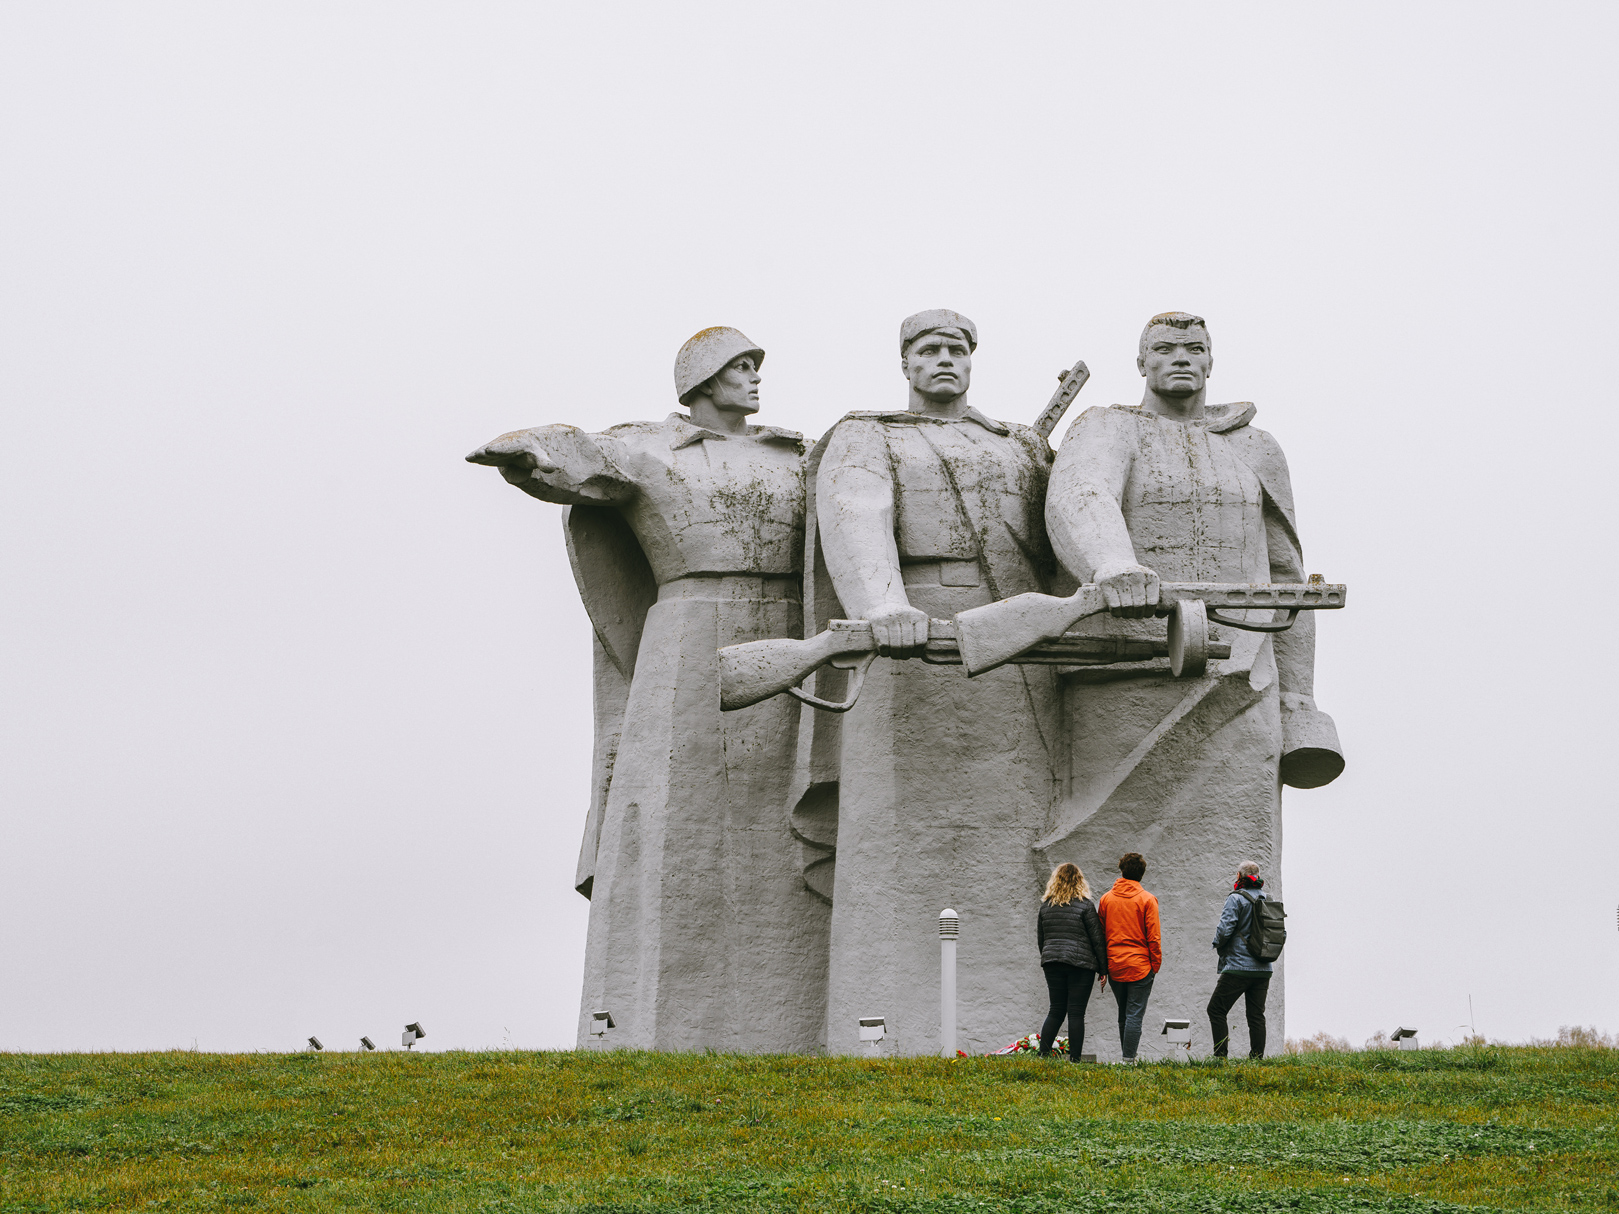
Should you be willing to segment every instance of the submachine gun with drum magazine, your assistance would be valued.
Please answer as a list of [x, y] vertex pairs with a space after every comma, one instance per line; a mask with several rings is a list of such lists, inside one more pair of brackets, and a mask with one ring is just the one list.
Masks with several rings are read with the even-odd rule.
[[[1230, 657], [1230, 645], [1209, 640], [1209, 621], [1244, 631], [1275, 633], [1289, 629], [1300, 611], [1344, 608], [1348, 588], [1313, 575], [1306, 584], [1160, 583], [1155, 615], [1168, 617], [1168, 640], [1068, 634], [1078, 622], [1107, 610], [1102, 589], [1088, 583], [1067, 597], [1028, 593], [960, 612], [949, 620], [931, 619], [926, 645], [910, 655], [933, 664], [962, 664], [970, 678], [1007, 664], [1108, 665], [1167, 656], [1173, 677], [1203, 676], [1209, 660]], [[766, 639], [720, 649], [721, 710], [734, 711], [785, 692], [818, 709], [845, 712], [856, 703], [866, 670], [877, 655], [876, 639], [869, 621], [831, 620], [826, 631], [807, 639]], [[827, 701], [798, 686], [823, 665], [854, 672], [843, 702]], [[1267, 609], [1286, 613], [1280, 621], [1250, 621], [1223, 613]]]

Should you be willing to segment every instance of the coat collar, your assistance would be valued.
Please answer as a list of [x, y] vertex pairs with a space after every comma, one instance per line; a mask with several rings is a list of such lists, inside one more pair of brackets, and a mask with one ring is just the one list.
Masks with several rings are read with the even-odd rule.
[[1235, 402], [1205, 407], [1204, 425], [1212, 433], [1227, 433], [1248, 424], [1257, 412], [1255, 404], [1248, 402]]
[[992, 433], [1002, 436], [1008, 435], [1010, 431], [1008, 427], [1001, 423], [987, 417], [969, 405], [960, 418], [952, 419], [937, 418], [907, 410], [861, 412], [850, 415], [855, 417], [888, 422], [899, 422], [947, 424], [951, 421], [972, 421]]
[[[1203, 427], [1211, 433], [1224, 434], [1238, 429], [1250, 423], [1257, 411], [1252, 402], [1233, 402], [1205, 406], [1205, 413], [1202, 419], [1192, 423]], [[1141, 414], [1146, 412], [1138, 405], [1116, 405], [1115, 408], [1124, 409]]]
[[801, 433], [769, 426], [749, 426], [744, 436], [727, 435], [695, 425], [688, 417], [679, 413], [671, 413], [665, 423], [669, 436], [670, 450], [677, 450], [707, 440], [724, 441], [733, 437], [747, 437], [767, 441], [788, 443], [802, 449], [803, 439]]

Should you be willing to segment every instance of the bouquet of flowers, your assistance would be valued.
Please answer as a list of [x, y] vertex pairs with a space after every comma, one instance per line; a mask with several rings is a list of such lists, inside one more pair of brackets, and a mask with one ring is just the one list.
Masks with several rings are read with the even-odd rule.
[[[997, 1056], [1036, 1052], [1040, 1049], [1040, 1037], [1038, 1033], [1031, 1033], [986, 1056]], [[1065, 1053], [1068, 1048], [1068, 1037], [1060, 1036], [1055, 1039], [1052, 1047], [1053, 1053]]]

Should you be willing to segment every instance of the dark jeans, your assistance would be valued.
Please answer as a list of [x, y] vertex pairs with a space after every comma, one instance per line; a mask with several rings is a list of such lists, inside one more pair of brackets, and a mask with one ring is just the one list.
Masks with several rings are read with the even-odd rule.
[[1155, 975], [1151, 974], [1142, 979], [1134, 982], [1111, 981], [1111, 987], [1118, 1005], [1118, 1015], [1122, 1054], [1125, 1060], [1134, 1060], [1138, 1049], [1145, 1012]]
[[1265, 1006], [1271, 972], [1229, 970], [1221, 974], [1207, 1007], [1214, 1043], [1214, 1054], [1219, 1057], [1228, 1056], [1229, 1034], [1227, 1015], [1239, 996], [1244, 996], [1250, 1044], [1250, 1058], [1263, 1057], [1266, 1040]]
[[1052, 961], [1043, 965], [1050, 998], [1050, 1009], [1040, 1032], [1040, 1056], [1048, 1055], [1066, 1016], [1069, 1026], [1069, 1053], [1071, 1062], [1079, 1060], [1083, 1045], [1085, 1012], [1097, 975], [1093, 970]]

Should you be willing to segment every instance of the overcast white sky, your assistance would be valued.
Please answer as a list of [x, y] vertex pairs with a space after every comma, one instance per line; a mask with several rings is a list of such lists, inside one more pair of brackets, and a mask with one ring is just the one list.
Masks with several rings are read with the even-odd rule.
[[673, 353], [699, 327], [736, 324], [766, 348], [763, 421], [817, 434], [848, 409], [900, 406], [897, 321], [920, 307], [955, 307], [979, 323], [973, 402], [990, 415], [1030, 421], [1076, 357], [1093, 368], [1079, 405], [1138, 400], [1135, 336], [1149, 314], [1178, 307], [1210, 318], [1217, 400], [1253, 400], [1290, 457], [1309, 569], [1351, 585], [1351, 608], [1320, 623], [1319, 701], [1337, 720], [1350, 766], [1335, 786], [1286, 796], [1289, 1032], [1364, 1037], [1402, 1022], [1453, 1038], [1473, 1007], [1479, 1032], [1517, 1040], [1581, 1022], [1619, 1030], [1619, 825], [1614, 790], [1615, 143], [1613, 4], [789, 4], [11, 3], [0, 9], [0, 577], [0, 1049], [294, 1048], [311, 1032], [344, 1049], [421, 1018], [431, 1047], [572, 1044], [588, 904], [570, 889], [589, 781], [589, 632], [566, 565], [557, 512], [461, 457], [500, 431], [556, 420], [593, 428], [670, 412]]

